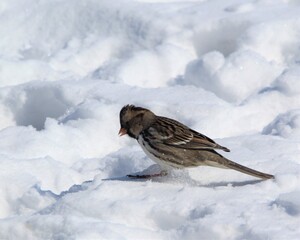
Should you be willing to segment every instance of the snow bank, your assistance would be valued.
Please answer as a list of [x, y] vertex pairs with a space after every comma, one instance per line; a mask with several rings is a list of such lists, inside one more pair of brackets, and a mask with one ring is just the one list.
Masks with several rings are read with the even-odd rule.
[[[124, 0], [116, 1], [104, 1], [88, 0], [83, 2], [67, 0], [38, 1], [34, 0], [3, 0], [0, 4], [0, 163], [0, 239], [253, 239], [299, 239], [300, 151], [299, 147], [300, 125], [300, 79], [299, 63], [300, 5], [295, 1], [181, 1]], [[235, 171], [205, 167], [173, 171], [167, 177], [148, 180], [130, 180], [126, 174], [157, 171], [159, 167], [149, 160], [135, 141], [126, 137], [118, 138], [119, 110], [128, 103], [149, 108], [158, 114], [176, 119], [214, 139], [232, 151], [223, 155], [246, 166], [275, 175], [275, 181], [261, 181]]]

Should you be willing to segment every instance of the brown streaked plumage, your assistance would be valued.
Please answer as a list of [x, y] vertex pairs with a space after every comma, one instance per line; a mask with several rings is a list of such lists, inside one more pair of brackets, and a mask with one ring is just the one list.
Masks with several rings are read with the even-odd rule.
[[[274, 176], [251, 169], [227, 159], [214, 150], [222, 150], [228, 152], [231, 150], [218, 144], [206, 136], [194, 130], [175, 120], [160, 116], [156, 116], [154, 113], [147, 109], [130, 105], [125, 105], [120, 112], [120, 120], [121, 128], [119, 132], [120, 136], [127, 134], [131, 137], [137, 140], [148, 157], [159, 164], [163, 170], [161, 175], [165, 175], [169, 167], [181, 168], [188, 167], [194, 167], [202, 165], [233, 169], [262, 179], [269, 179], [274, 178]], [[138, 176], [142, 177], [146, 176]]]

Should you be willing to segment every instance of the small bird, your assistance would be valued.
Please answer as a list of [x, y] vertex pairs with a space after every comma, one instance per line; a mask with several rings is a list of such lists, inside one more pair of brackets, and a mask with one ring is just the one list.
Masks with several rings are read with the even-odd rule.
[[160, 165], [162, 170], [159, 174], [149, 175], [128, 175], [129, 177], [144, 178], [167, 175], [168, 170], [173, 167], [174, 168], [196, 167], [202, 165], [222, 168], [233, 169], [249, 175], [263, 179], [271, 179], [275, 176], [254, 170], [234, 162], [224, 157], [214, 150], [222, 150], [227, 152], [231, 150], [218, 144], [206, 136], [194, 130], [175, 120], [165, 117], [156, 115], [151, 111], [145, 108], [139, 107], [132, 105], [125, 105], [120, 112], [120, 123], [121, 127], [119, 133], [120, 136], [127, 134], [132, 138], [136, 139], [148, 157]]

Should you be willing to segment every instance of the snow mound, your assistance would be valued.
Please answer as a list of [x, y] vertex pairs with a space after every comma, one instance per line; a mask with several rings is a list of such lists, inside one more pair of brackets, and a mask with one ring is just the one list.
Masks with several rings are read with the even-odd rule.
[[292, 95], [296, 95], [300, 93], [300, 80], [299, 82], [300, 67], [296, 67], [296, 66], [286, 70], [274, 81], [273, 86], [275, 88], [287, 95], [289, 96]]
[[[266, 59], [267, 61], [279, 63], [289, 63], [293, 64], [300, 60], [299, 39], [300, 30], [299, 19], [295, 18], [296, 19], [291, 18], [290, 20], [274, 21], [268, 22], [264, 22], [250, 27], [243, 36], [241, 41], [240, 48], [243, 49], [251, 50], [256, 52]], [[291, 16], [294, 14], [291, 12]]]
[[230, 102], [236, 102], [238, 103], [257, 93], [264, 88], [270, 85], [273, 80], [281, 73], [282, 68], [267, 61], [259, 55], [254, 52], [248, 51], [240, 51], [232, 54], [226, 59], [220, 52], [212, 52], [205, 55], [200, 59], [192, 62], [187, 66], [184, 78], [184, 83], [197, 86], [213, 92], [218, 96], [223, 99]]
[[263, 134], [268, 134], [280, 136], [285, 137], [285, 138], [294, 136], [295, 137], [299, 137], [300, 131], [300, 111], [299, 109], [297, 110], [289, 111], [289, 112], [282, 114], [281, 114], [277, 117], [267, 126], [263, 129]]

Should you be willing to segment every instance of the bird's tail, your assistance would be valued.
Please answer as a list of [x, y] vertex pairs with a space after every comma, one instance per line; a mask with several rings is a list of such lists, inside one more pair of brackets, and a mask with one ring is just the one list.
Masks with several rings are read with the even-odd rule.
[[215, 161], [210, 164], [207, 165], [209, 165], [217, 167], [233, 169], [240, 172], [256, 177], [266, 180], [267, 179], [274, 179], [274, 176], [270, 174], [265, 173], [252, 169], [237, 163], [223, 157], [224, 156], [219, 156], [217, 160], [216, 158]]
[[274, 177], [273, 175], [261, 172], [247, 167], [234, 162], [230, 160], [226, 159], [227, 164], [226, 165], [227, 167], [241, 172], [249, 175], [263, 179], [274, 179]]

